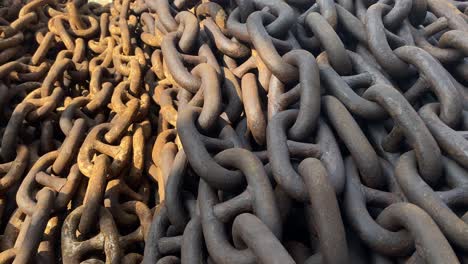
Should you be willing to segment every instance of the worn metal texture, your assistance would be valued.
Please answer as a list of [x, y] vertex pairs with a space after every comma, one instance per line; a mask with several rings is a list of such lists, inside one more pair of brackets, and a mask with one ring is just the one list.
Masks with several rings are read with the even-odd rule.
[[468, 263], [468, 2], [449, 0], [310, 0], [6, 0], [0, 2], [0, 263], [85, 263], [282, 264], [286, 263], [329, 264], [356, 263]]

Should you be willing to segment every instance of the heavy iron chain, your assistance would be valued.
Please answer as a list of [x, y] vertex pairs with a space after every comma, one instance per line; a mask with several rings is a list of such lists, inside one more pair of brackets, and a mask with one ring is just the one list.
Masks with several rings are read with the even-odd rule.
[[84, 0], [13, 0], [0, 3], [0, 263], [194, 263], [265, 263], [468, 263], [468, 127], [468, 2], [449, 0], [202, 0], [116, 0], [106, 6]]

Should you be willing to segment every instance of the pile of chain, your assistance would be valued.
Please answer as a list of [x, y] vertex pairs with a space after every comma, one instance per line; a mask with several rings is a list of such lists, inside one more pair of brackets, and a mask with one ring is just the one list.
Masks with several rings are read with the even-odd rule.
[[279, 263], [468, 263], [468, 131], [468, 2], [449, 0], [227, 0], [116, 0], [105, 6], [83, 0], [12, 0], [0, 9], [0, 263], [218, 263], [222, 264]]

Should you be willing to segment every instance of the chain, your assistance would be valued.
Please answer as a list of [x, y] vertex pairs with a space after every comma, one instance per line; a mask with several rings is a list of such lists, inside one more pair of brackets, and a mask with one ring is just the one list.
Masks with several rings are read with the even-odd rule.
[[468, 63], [468, 5], [464, 1], [444, 0], [325, 0], [315, 1], [293, 0], [115, 0], [108, 4], [78, 0], [11, 0], [0, 3], [0, 263], [239, 263], [468, 263], [468, 133]]

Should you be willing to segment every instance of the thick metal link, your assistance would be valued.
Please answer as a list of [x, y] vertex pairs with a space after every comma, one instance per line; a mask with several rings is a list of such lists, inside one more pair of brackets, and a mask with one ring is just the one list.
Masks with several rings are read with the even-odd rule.
[[187, 264], [211, 263], [464, 263], [468, 261], [468, 87], [468, 4], [455, 0], [316, 0], [223, 0], [84, 0], [64, 1], [42, 0], [4, 0], [0, 7], [0, 263], [180, 263]]

